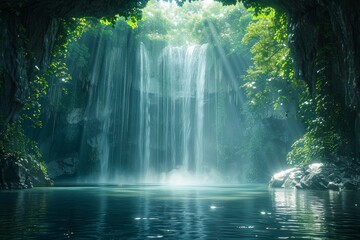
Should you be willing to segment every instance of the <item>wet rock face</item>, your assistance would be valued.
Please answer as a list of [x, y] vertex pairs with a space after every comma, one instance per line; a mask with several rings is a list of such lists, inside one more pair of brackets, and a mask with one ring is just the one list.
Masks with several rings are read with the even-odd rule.
[[[297, 71], [299, 77], [307, 82], [312, 92], [316, 92], [315, 85], [320, 73], [320, 69], [325, 69], [326, 80], [329, 82], [332, 95], [336, 97], [339, 104], [345, 109], [346, 115], [344, 118], [349, 122], [348, 131], [353, 133], [354, 139], [351, 139], [354, 151], [359, 159], [360, 153], [360, 130], [359, 126], [360, 100], [360, 11], [360, 5], [357, 1], [351, 0], [345, 1], [323, 0], [311, 1], [315, 4], [305, 11], [297, 10], [288, 11], [289, 19], [289, 41], [290, 47]], [[318, 64], [319, 59], [325, 59], [325, 65]]]
[[[1, 96], [0, 107], [1, 112], [0, 113], [4, 119], [2, 120], [7, 122], [16, 116], [17, 112], [21, 109], [21, 106], [29, 96], [28, 81], [28, 77], [26, 69], [26, 62], [23, 42], [21, 41], [20, 37], [17, 37], [18, 34], [16, 28], [15, 31], [13, 25], [16, 25], [16, 19], [13, 24], [10, 19], [4, 17], [0, 19], [0, 32], [1, 36], [0, 41], [1, 46], [0, 51], [0, 92]], [[16, 49], [13, 47], [16, 46]]]
[[50, 181], [48, 177], [41, 171], [40, 166], [37, 162], [29, 157], [28, 159], [24, 158], [19, 158], [12, 155], [8, 155], [0, 158], [0, 189], [22, 189], [31, 188], [34, 186], [50, 186]]
[[360, 5], [355, 0], [344, 1], [322, 0], [308, 0], [312, 2], [305, 10], [300, 8], [297, 10], [293, 8], [287, 10], [289, 17], [289, 37], [290, 45], [299, 77], [306, 81], [313, 89], [314, 87], [318, 72], [316, 65], [316, 56], [324, 57], [321, 53], [325, 51], [325, 47], [329, 48], [326, 53], [327, 63], [329, 71], [327, 75], [337, 94], [340, 94], [344, 100], [345, 105], [351, 110], [360, 109], [360, 61], [358, 57], [360, 53], [359, 44], [360, 46]]
[[29, 100], [30, 94], [30, 90], [29, 83], [34, 80], [35, 74], [43, 73], [46, 71], [51, 59], [51, 54], [59, 25], [56, 19], [49, 22], [45, 20], [40, 24], [36, 26], [29, 22], [29, 26], [25, 27], [26, 25], [20, 17], [15, 17], [8, 13], [1, 12], [0, 21], [0, 31], [1, 35], [0, 42], [1, 46], [0, 51], [0, 95], [2, 100], [0, 103], [0, 112], [3, 122], [7, 123], [15, 118], [25, 103]]
[[47, 164], [47, 168], [49, 176], [51, 179], [73, 177], [76, 175], [79, 163], [79, 160], [77, 156], [73, 156], [71, 157], [70, 157], [59, 159], [52, 161]]
[[270, 181], [269, 186], [273, 188], [296, 188], [300, 189], [323, 190], [360, 190], [360, 167], [354, 167], [354, 165], [348, 165], [344, 164], [341, 166], [337, 166], [330, 164], [315, 163], [304, 167], [292, 168], [278, 173], [273, 176]]
[[[72, 177], [76, 177], [79, 163], [79, 154], [82, 143], [84, 119], [84, 109], [78, 108], [67, 110], [65, 112], [61, 111], [56, 115], [60, 116], [56, 119], [51, 118], [46, 120], [43, 124], [44, 134], [38, 140], [40, 144], [43, 156], [48, 161], [46, 162], [48, 173], [50, 178], [55, 180], [71, 178]], [[56, 128], [53, 128], [53, 123], [54, 121], [58, 122]]]

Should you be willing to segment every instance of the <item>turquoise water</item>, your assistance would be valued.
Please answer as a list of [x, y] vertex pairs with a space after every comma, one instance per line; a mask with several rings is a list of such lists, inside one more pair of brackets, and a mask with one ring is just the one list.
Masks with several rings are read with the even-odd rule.
[[260, 184], [236, 187], [178, 187], [156, 186], [117, 186], [95, 187], [66, 187], [40, 188], [18, 191], [0, 191], [0, 239], [360, 239], [360, 194], [356, 192], [351, 192], [284, 190], [282, 189], [270, 190]]

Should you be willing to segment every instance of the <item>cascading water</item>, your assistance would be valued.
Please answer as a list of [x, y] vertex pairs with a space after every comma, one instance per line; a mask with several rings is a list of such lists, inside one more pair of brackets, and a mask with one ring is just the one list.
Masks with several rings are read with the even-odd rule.
[[216, 83], [222, 75], [220, 65], [216, 59], [214, 51], [206, 44], [202, 45], [176, 46], [153, 46], [151, 42], [141, 43], [136, 47], [127, 47], [128, 40], [119, 41], [113, 35], [112, 40], [99, 40], [92, 67], [88, 104], [85, 113], [85, 123], [83, 135], [83, 144], [81, 158], [83, 163], [82, 169], [87, 169], [86, 175], [90, 181], [107, 182], [123, 182], [134, 181], [144, 183], [209, 183], [210, 179], [216, 181], [218, 161], [217, 156], [218, 147], [217, 138], [217, 96]]
[[[267, 136], [263, 136], [263, 132], [271, 126], [280, 125], [271, 118], [261, 121], [251, 114], [251, 106], [244, 105], [244, 82], [242, 78], [249, 64], [247, 56], [242, 56], [245, 46], [225, 46], [230, 38], [237, 38], [239, 34], [224, 34], [234, 28], [226, 28], [224, 33], [213, 20], [217, 18], [224, 20], [223, 12], [203, 1], [197, 1], [197, 5], [189, 6], [190, 12], [171, 4], [154, 0], [144, 12], [146, 18], [136, 30], [131, 30], [124, 21], [119, 21], [115, 28], [103, 27], [87, 32], [78, 43], [74, 43], [70, 56], [74, 81], [68, 83], [70, 96], [62, 103], [66, 110], [59, 108], [49, 122], [45, 136], [52, 137], [43, 147], [56, 176], [75, 177], [83, 182], [108, 183], [171, 183], [178, 184], [202, 183], [206, 184], [255, 181], [267, 177], [259, 171], [259, 166], [271, 169], [261, 163], [278, 159], [283, 159], [292, 140], [280, 135], [285, 131], [274, 129], [269, 130]], [[260, 141], [266, 140], [272, 143], [266, 149]], [[276, 152], [277, 147], [280, 143], [283, 151]], [[243, 12], [231, 10], [231, 14], [241, 14]], [[253, 131], [254, 126], [260, 126], [259, 131]], [[64, 124], [56, 126], [57, 121]]]
[[[115, 69], [113, 64], [114, 54], [107, 57], [104, 60], [100, 57], [101, 51], [99, 44], [96, 54], [99, 57], [95, 58], [93, 71], [91, 74], [92, 78], [90, 80], [92, 87], [90, 88], [88, 104], [85, 110], [85, 116], [89, 125], [94, 121], [100, 121], [99, 128], [97, 130], [88, 125], [85, 129], [89, 131], [84, 133], [92, 136], [90, 138], [86, 137], [88, 145], [92, 146], [98, 150], [97, 154], [100, 161], [98, 177], [100, 182], [105, 182], [108, 180], [109, 158], [110, 145], [109, 144], [109, 138], [111, 119], [111, 99], [113, 83], [111, 78], [109, 76]], [[102, 65], [106, 66], [105, 71], [98, 71]], [[104, 79], [104, 83], [99, 84], [99, 79]]]
[[92, 181], [106, 183], [113, 180], [122, 171], [119, 169], [127, 165], [124, 163], [125, 155], [123, 150], [127, 148], [128, 142], [127, 136], [128, 132], [129, 113], [131, 81], [128, 80], [128, 52], [126, 42], [126, 37], [117, 36], [111, 39], [107, 38], [101, 35], [93, 52], [94, 56], [91, 66], [92, 70], [89, 75], [89, 94], [84, 114], [83, 140], [80, 155], [80, 173], [84, 181]]
[[204, 145], [204, 133], [203, 135], [204, 127], [204, 106], [205, 96], [204, 98], [205, 91], [206, 67], [206, 45], [204, 45], [199, 49], [199, 53], [194, 55], [198, 55], [198, 59], [197, 66], [194, 67], [198, 70], [197, 77], [195, 77], [196, 85], [196, 94], [195, 109], [196, 121], [195, 150], [195, 155], [194, 157], [195, 161], [195, 165], [196, 175], [201, 174], [202, 168]]
[[[209, 56], [207, 44], [178, 47], [167, 46], [158, 54], [149, 54], [144, 44], [140, 44], [139, 57], [140, 70], [139, 85], [139, 136], [138, 141], [139, 149], [141, 180], [146, 182], [159, 181], [162, 175], [162, 181], [187, 181], [191, 175], [192, 180], [200, 181], [204, 176], [204, 147], [205, 138], [204, 133], [205, 119], [206, 81], [214, 80], [214, 66], [208, 62], [213, 60]], [[157, 59], [149, 59], [149, 56], [158, 56]], [[213, 117], [208, 114], [206, 117], [212, 121]], [[208, 164], [212, 164], [209, 158]]]
[[140, 58], [140, 76], [139, 80], [140, 84], [139, 89], [140, 103], [139, 108], [140, 112], [139, 121], [139, 125], [140, 133], [138, 138], [139, 156], [140, 170], [140, 174], [145, 180], [149, 178], [150, 154], [150, 134], [151, 130], [150, 125], [150, 121], [151, 119], [149, 111], [150, 103], [150, 86], [151, 82], [150, 75], [150, 66], [149, 57], [144, 44], [141, 43], [139, 52]]
[[[204, 124], [205, 80], [211, 78], [211, 70], [208, 66], [208, 50], [207, 45], [196, 45], [184, 47], [173, 47], [169, 46], [163, 49], [156, 62], [157, 68], [152, 67], [152, 78], [150, 74], [150, 64], [149, 54], [142, 43], [140, 49], [140, 94], [140, 126], [139, 146], [141, 161], [141, 171], [145, 181], [159, 181], [159, 173], [165, 173], [170, 172], [170, 176], [164, 175], [168, 182], [169, 176], [173, 180], [181, 175], [188, 178], [190, 174], [196, 178], [200, 178], [203, 172], [202, 164], [204, 159]], [[156, 154], [157, 151], [163, 151], [163, 154]]]

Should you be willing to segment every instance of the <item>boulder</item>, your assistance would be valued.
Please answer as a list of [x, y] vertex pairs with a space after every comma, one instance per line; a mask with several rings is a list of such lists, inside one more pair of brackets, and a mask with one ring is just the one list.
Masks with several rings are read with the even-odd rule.
[[299, 167], [295, 168], [293, 168], [282, 171], [278, 173], [274, 174], [270, 181], [269, 185], [272, 187], [277, 188], [290, 188], [294, 187], [299, 184], [299, 181], [303, 175], [304, 169]]
[[342, 190], [356, 190], [360, 189], [360, 183], [359, 179], [360, 173], [359, 171], [355, 170], [354, 166], [348, 165], [339, 166], [332, 164], [314, 163], [304, 167], [298, 167], [285, 170], [278, 173], [274, 174], [269, 183], [269, 187], [276, 188], [296, 188], [301, 189], [324, 190], [333, 190], [337, 191]]
[[31, 158], [31, 156], [22, 157], [18, 157], [11, 154], [7, 154], [0, 157], [0, 189], [22, 189], [31, 188], [34, 186], [48, 186], [51, 184], [50, 180], [41, 169], [41, 165], [35, 160]]

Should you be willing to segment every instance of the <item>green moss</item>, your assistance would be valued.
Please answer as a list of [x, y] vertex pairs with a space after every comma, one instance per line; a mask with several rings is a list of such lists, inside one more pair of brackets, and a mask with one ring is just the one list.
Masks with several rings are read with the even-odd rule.
[[47, 170], [41, 154], [38, 147], [37, 143], [26, 136], [20, 123], [17, 121], [6, 125], [0, 135], [0, 161], [2, 162], [8, 159], [13, 159], [11, 160], [17, 162], [29, 170], [30, 178], [40, 182], [34, 182], [35, 185], [47, 185], [51, 184], [48, 178]]

